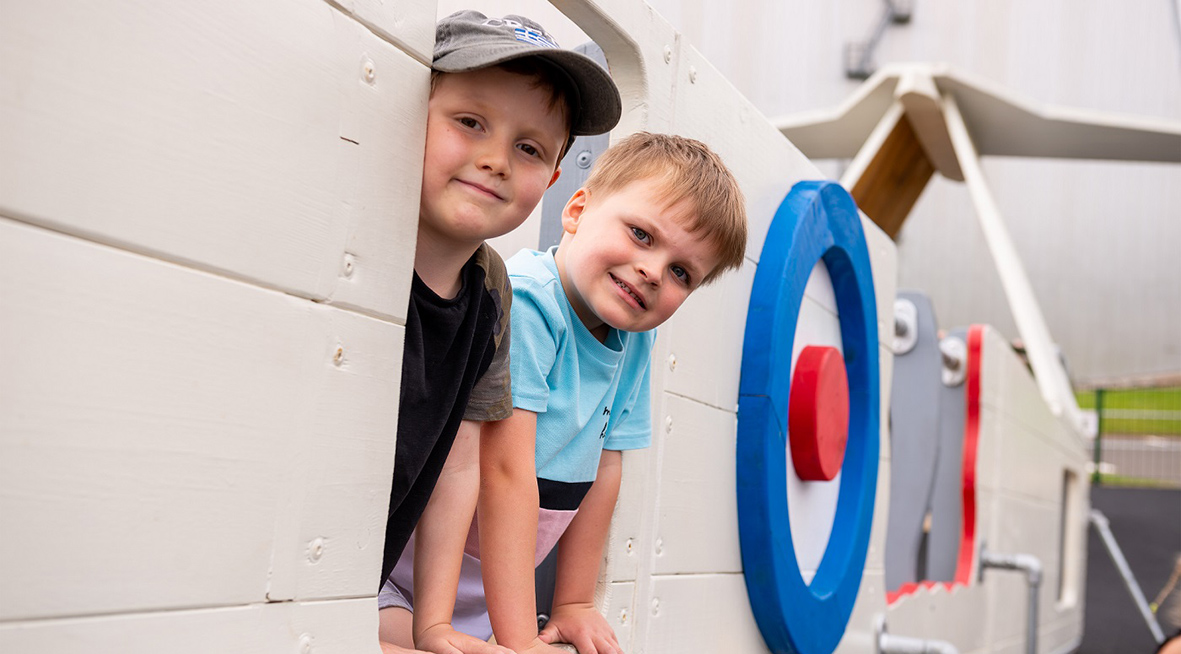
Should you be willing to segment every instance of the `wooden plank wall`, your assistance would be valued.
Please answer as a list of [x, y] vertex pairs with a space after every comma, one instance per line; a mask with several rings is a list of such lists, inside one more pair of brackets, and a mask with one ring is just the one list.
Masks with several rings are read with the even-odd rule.
[[[165, 643], [182, 652], [376, 652], [375, 582], [393, 453], [402, 331], [411, 269], [434, 3], [301, 0], [191, 3], [116, 0], [99, 4], [57, 2], [4, 4], [0, 17], [0, 349], [0, 651], [45, 653], [156, 651]], [[625, 115], [613, 138], [641, 129], [682, 134], [708, 142], [736, 173], [747, 197], [752, 234], [744, 269], [697, 293], [661, 331], [654, 356], [654, 446], [626, 455], [624, 489], [609, 543], [604, 604], [629, 652], [766, 651], [749, 610], [737, 547], [734, 448], [739, 362], [749, 293], [769, 220], [794, 183], [823, 176], [714, 68], [650, 7], [632, 0], [556, 0], [553, 4], [603, 47], [624, 96]], [[874, 614], [884, 611], [882, 555], [886, 501], [878, 501], [866, 573], [841, 651], [869, 651]], [[865, 219], [877, 290], [884, 413], [888, 406], [895, 263], [893, 243]], [[809, 289], [806, 312], [829, 332], [837, 316], [821, 290]], [[888, 488], [888, 447], [883, 440], [880, 491]]]
[[0, 10], [0, 521], [0, 651], [20, 653], [160, 651], [207, 652], [376, 651], [375, 595], [394, 444], [402, 338], [412, 259], [435, 3], [362, 0], [334, 5], [318, 0], [183, 3], [115, 0], [108, 2], [5, 3]]

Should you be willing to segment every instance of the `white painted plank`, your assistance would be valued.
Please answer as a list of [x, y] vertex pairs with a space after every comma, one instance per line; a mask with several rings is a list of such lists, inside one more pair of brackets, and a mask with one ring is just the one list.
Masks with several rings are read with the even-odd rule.
[[757, 262], [772, 217], [792, 186], [799, 181], [824, 179], [824, 175], [772, 126], [759, 111], [691, 45], [681, 44], [681, 68], [678, 72], [674, 132], [704, 141], [720, 156], [738, 180], [746, 197], [750, 232], [747, 248], [747, 257]]
[[[0, 220], [0, 435], [0, 514], [5, 535], [0, 541], [0, 578], [21, 593], [0, 593], [0, 620], [181, 607], [213, 606], [263, 601], [273, 581], [279, 597], [292, 598], [291, 586], [314, 596], [361, 596], [374, 592], [392, 464], [402, 333], [399, 326], [7, 220]], [[318, 564], [307, 560], [303, 550], [312, 536], [325, 536], [327, 545]], [[338, 344], [344, 348], [340, 366], [333, 364]]]
[[[421, 167], [428, 69], [322, 0], [239, 2], [220, 0], [195, 5], [120, 0], [101, 4], [55, 2], [27, 3], [0, 20], [0, 57], [5, 63], [0, 85], [0, 214], [309, 297], [363, 308], [369, 314], [402, 319], [408, 294]], [[346, 274], [346, 253], [353, 258], [352, 274]], [[366, 80], [366, 62], [372, 62], [373, 81]]]
[[653, 579], [652, 598], [643, 609], [647, 624], [645, 642], [636, 644], [632, 651], [654, 654], [681, 654], [685, 652], [730, 652], [746, 654], [757, 654], [768, 651], [754, 620], [742, 575], [688, 575], [660, 576]]
[[687, 396], [722, 409], [736, 412], [746, 317], [755, 270], [748, 260], [740, 270], [728, 272], [713, 284], [695, 291], [673, 317], [657, 331], [666, 341], [668, 352], [653, 364], [666, 368], [665, 390]]
[[[623, 452], [623, 474], [619, 497], [613, 516], [605, 551], [607, 559], [606, 580], [613, 582], [636, 581], [640, 563], [650, 556], [652, 539], [651, 516], [654, 510], [652, 498], [656, 488], [657, 475], [649, 474], [655, 459], [653, 448]], [[653, 424], [658, 425], [654, 417]]]
[[10, 654], [71, 654], [81, 651], [97, 654], [150, 654], [166, 649], [173, 654], [290, 654], [294, 652], [314, 652], [318, 654], [377, 654], [377, 612], [375, 598], [326, 602], [280, 603], [225, 608], [8, 623], [0, 624], [0, 650]]
[[333, 0], [379, 35], [394, 42], [397, 46], [427, 66], [431, 62], [435, 38], [435, 0], [400, 0], [396, 2], [385, 2], [381, 0]]
[[1042, 396], [1053, 414], [1063, 418], [1077, 431], [1082, 431], [1078, 405], [1072, 391], [1067, 372], [1054, 344], [1042, 311], [1011, 237], [985, 179], [977, 151], [954, 98], [949, 95], [944, 100], [944, 110], [957, 156], [963, 169], [965, 180], [975, 206], [977, 219], [991, 251], [1015, 321], [1025, 343], [1026, 350]]
[[605, 616], [608, 623], [613, 629], [620, 644], [626, 652], [636, 651], [632, 644], [632, 626], [635, 621], [635, 583], [612, 583], [606, 589], [603, 600], [598, 606]]
[[664, 431], [663, 467], [660, 482], [657, 528], [658, 548], [655, 553], [654, 574], [741, 572], [742, 565], [738, 539], [735, 454], [736, 414], [673, 395], [666, 395], [663, 402], [665, 419], [671, 419], [671, 429]]
[[[876, 296], [878, 340], [888, 351], [892, 346], [894, 335], [894, 303], [898, 287], [898, 260], [897, 249], [893, 241], [871, 220], [861, 214], [861, 222], [866, 241]], [[885, 375], [883, 391], [887, 391], [890, 377]], [[889, 392], [883, 392], [883, 398], [889, 398]]]
[[682, 66], [679, 37], [668, 22], [645, 3], [632, 0], [550, 0], [552, 4], [568, 17], [604, 51], [612, 76], [620, 91], [624, 111], [619, 124], [613, 132], [613, 140], [640, 130], [670, 132], [675, 107], [674, 94], [678, 79], [678, 69]]

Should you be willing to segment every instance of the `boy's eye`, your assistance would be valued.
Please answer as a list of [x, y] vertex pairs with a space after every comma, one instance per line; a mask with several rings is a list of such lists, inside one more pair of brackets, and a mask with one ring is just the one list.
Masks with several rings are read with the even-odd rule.
[[532, 145], [526, 143], [522, 143], [517, 146], [518, 148], [529, 156], [540, 157], [542, 156], [540, 151]]
[[480, 123], [475, 119], [467, 116], [458, 118], [458, 122], [468, 128], [477, 129], [481, 127]]
[[684, 268], [680, 266], [675, 265], [671, 267], [672, 274], [680, 280], [686, 283], [689, 283], [689, 275], [688, 271]]
[[637, 227], [631, 227], [631, 229], [633, 236], [642, 242], [647, 242], [650, 240], [650, 236], [644, 230]]

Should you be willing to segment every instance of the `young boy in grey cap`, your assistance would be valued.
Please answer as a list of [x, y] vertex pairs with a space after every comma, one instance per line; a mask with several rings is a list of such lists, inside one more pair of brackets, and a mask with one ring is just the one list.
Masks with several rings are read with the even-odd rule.
[[560, 174], [559, 163], [576, 135], [602, 134], [615, 126], [622, 112], [618, 90], [605, 70], [586, 56], [560, 48], [539, 24], [522, 17], [489, 18], [476, 11], [460, 11], [438, 22], [433, 60], [413, 283], [406, 324], [395, 464], [387, 524], [381, 581], [386, 581], [417, 526], [416, 602], [411, 592], [382, 591], [381, 634], [383, 652], [512, 653], [508, 650], [457, 632], [450, 625], [462, 555], [479, 488], [479, 436], [482, 422], [506, 419], [512, 412], [508, 359], [511, 291], [502, 259], [483, 241], [509, 232], [525, 220]]

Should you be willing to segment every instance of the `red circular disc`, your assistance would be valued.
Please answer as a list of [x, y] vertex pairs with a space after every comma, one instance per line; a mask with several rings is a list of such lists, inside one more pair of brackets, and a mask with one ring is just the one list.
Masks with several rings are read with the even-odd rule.
[[847, 378], [843, 358], [837, 349], [825, 346], [806, 346], [799, 355], [792, 378], [789, 400], [789, 424], [790, 444], [794, 468], [799, 478], [806, 481], [831, 481], [841, 469], [847, 443], [849, 416], [849, 399]]

